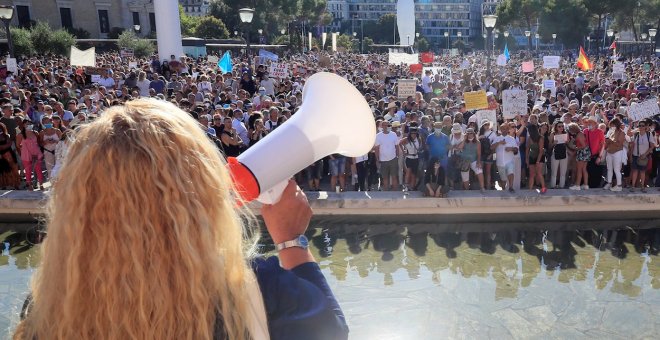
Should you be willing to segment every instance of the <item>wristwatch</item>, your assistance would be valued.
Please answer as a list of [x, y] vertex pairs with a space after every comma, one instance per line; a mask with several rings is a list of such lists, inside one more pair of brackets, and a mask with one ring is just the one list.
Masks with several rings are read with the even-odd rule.
[[281, 251], [281, 250], [293, 247], [299, 247], [303, 249], [308, 249], [308, 240], [306, 236], [304, 235], [300, 235], [295, 238], [295, 239], [283, 242], [276, 245], [276, 246], [277, 251]]

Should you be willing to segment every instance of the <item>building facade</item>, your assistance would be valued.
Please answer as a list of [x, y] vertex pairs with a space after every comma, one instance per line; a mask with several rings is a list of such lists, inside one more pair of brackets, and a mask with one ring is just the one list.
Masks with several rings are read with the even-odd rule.
[[180, 5], [182, 6], [185, 13], [191, 16], [204, 16], [208, 14], [210, 5], [210, 0], [179, 0]]
[[46, 22], [54, 29], [66, 28], [88, 31], [91, 39], [99, 39], [108, 38], [110, 32], [118, 28], [132, 30], [139, 27], [138, 35], [147, 35], [156, 30], [155, 17], [153, 5], [153, 0], [10, 0], [0, 0], [1, 5], [13, 5], [15, 9], [12, 25], [23, 27], [29, 27], [38, 21]]
[[[447, 39], [444, 35], [447, 31], [452, 42], [457, 38], [460, 31], [461, 39], [469, 41], [482, 35], [482, 24], [483, 2], [491, 2], [490, 7], [495, 7], [498, 0], [415, 0], [415, 16], [420, 27], [418, 31], [431, 42], [445, 48]], [[330, 29], [338, 29], [342, 20], [364, 21], [377, 20], [384, 14], [395, 13], [397, 0], [328, 0], [328, 10], [334, 19]]]

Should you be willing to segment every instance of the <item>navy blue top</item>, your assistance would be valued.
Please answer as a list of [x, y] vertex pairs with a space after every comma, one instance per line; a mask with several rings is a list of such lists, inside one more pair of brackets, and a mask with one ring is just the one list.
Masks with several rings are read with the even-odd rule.
[[270, 338], [274, 340], [281, 339], [315, 339], [347, 339], [349, 331], [343, 313], [317, 263], [312, 262], [302, 264], [289, 271], [282, 268], [277, 257], [259, 258], [252, 261], [252, 266], [257, 278], [263, 296], [268, 323]]

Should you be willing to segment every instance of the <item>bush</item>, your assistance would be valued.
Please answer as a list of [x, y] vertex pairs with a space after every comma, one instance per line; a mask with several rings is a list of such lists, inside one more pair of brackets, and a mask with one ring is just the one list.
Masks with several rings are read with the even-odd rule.
[[118, 39], [120, 35], [124, 32], [124, 28], [118, 27], [113, 27], [108, 34], [108, 39]]
[[76, 41], [73, 35], [68, 32], [64, 30], [59, 30], [52, 32], [50, 43], [50, 52], [58, 55], [62, 55], [69, 56], [71, 46], [75, 45]]
[[52, 53], [60, 55], [68, 55], [70, 51], [70, 47], [75, 44], [75, 38], [68, 32], [64, 30], [59, 30], [53, 31], [51, 27], [46, 23], [42, 22], [38, 22], [30, 31], [30, 36], [35, 53], [42, 54]]
[[150, 41], [146, 39], [140, 39], [131, 31], [124, 31], [118, 38], [117, 44], [120, 49], [133, 49], [134, 53], [136, 57], [147, 57], [155, 53], [155, 48], [154, 44]]
[[27, 29], [19, 28], [15, 28], [11, 27], [11, 33], [14, 49], [15, 56], [28, 56], [34, 54], [34, 47], [31, 38], [31, 32]]

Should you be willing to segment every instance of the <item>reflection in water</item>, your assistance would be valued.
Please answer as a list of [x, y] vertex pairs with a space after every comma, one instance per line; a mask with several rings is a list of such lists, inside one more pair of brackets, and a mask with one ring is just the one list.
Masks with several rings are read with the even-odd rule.
[[[312, 250], [333, 288], [350, 322], [354, 339], [402, 338], [428, 339], [447, 338], [527, 338], [538, 336], [553, 338], [608, 337], [635, 333], [641, 336], [657, 333], [652, 309], [660, 305], [660, 256], [660, 229], [645, 229], [516, 231], [510, 230], [457, 232], [438, 229], [435, 225], [361, 224], [341, 225], [327, 224], [310, 229], [307, 234], [311, 241]], [[33, 246], [44, 236], [33, 231], [27, 234], [10, 232], [0, 233], [0, 306], [7, 306], [0, 311], [0, 334], [16, 323], [19, 309], [27, 292], [27, 284], [33, 271], [40, 263], [38, 248]], [[274, 252], [272, 241], [265, 235], [261, 249], [265, 254]]]

